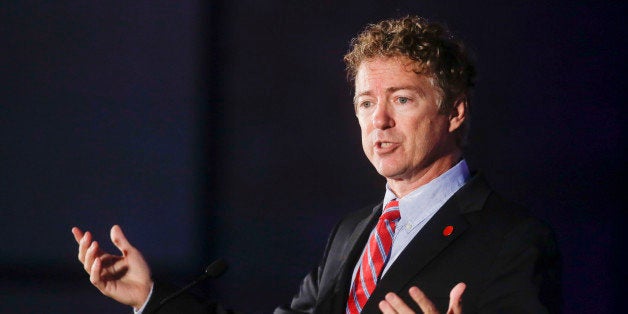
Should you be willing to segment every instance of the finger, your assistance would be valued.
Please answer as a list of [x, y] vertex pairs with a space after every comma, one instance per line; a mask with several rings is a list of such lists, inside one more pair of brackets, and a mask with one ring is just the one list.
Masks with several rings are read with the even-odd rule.
[[111, 240], [118, 249], [119, 249], [123, 256], [127, 256], [128, 250], [133, 249], [133, 247], [127, 239], [124, 234], [120, 226], [118, 225], [114, 225], [111, 230], [110, 234]]
[[97, 254], [99, 250], [97, 241], [94, 241], [87, 250], [85, 255], [84, 262], [84, 269], [89, 273], [92, 268], [93, 264], [93, 263], [98, 256], [99, 258], [99, 254]]
[[462, 283], [459, 283], [452, 289], [450, 293], [450, 297], [449, 308], [447, 314], [461, 314], [462, 312], [462, 295], [464, 291], [466, 288], [466, 284], [461, 282]]
[[406, 305], [402, 299], [394, 293], [391, 292], [387, 294], [386, 293], [385, 300], [391, 307], [394, 311], [389, 313], [395, 313], [406, 314], [414, 313], [414, 312], [410, 307]]
[[78, 227], [73, 227], [71, 231], [74, 236], [76, 242], [79, 243], [84, 234], [83, 233]]
[[84, 264], [85, 259], [85, 255], [92, 242], [92, 238], [91, 233], [87, 231], [80, 240], [79, 243], [79, 252], [78, 257], [79, 261]]
[[423, 312], [424, 313], [428, 314], [429, 313], [438, 313], [438, 311], [435, 306], [419, 288], [415, 287], [411, 287], [409, 290], [409, 293], [412, 298], [419, 306]]
[[380, 301], [379, 306], [380, 311], [384, 314], [397, 314], [397, 313], [392, 306], [392, 305], [385, 300], [381, 300], [383, 301]]
[[90, 282], [100, 290], [102, 290], [101, 287], [103, 283], [101, 275], [102, 265], [101, 259], [100, 258], [96, 258], [89, 272], [90, 274]]

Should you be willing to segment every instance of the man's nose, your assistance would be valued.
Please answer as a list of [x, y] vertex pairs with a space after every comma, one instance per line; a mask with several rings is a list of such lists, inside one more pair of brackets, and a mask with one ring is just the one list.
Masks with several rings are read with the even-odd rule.
[[394, 127], [395, 123], [393, 118], [390, 113], [390, 108], [387, 103], [382, 103], [377, 105], [373, 113], [373, 126], [378, 129], [386, 129]]

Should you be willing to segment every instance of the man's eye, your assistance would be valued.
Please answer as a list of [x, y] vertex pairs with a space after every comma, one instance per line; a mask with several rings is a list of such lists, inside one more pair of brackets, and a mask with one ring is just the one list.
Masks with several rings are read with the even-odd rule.
[[370, 108], [372, 105], [373, 104], [369, 101], [365, 101], [361, 103], [360, 102], [360, 107], [365, 108]]
[[408, 102], [410, 100], [406, 97], [399, 97], [398, 100], [399, 103], [404, 104]]

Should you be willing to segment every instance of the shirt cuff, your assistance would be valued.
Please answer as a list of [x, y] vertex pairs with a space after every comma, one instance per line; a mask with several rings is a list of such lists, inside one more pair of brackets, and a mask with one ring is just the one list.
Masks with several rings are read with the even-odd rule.
[[150, 290], [146, 300], [142, 306], [137, 310], [134, 308], [133, 307], [134, 314], [142, 314], [151, 297], [153, 293], [154, 287], [154, 283], [153, 283]]

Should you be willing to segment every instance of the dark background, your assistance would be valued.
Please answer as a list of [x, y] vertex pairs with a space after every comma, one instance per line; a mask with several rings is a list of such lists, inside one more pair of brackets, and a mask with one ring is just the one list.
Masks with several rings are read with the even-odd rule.
[[482, 169], [496, 190], [520, 203], [554, 226], [563, 256], [565, 313], [608, 313], [619, 310], [619, 300], [626, 278], [624, 245], [626, 216], [620, 198], [621, 179], [625, 178], [625, 104], [625, 91], [626, 5], [622, 2], [568, 1], [560, 2], [436, 1], [174, 1], [3, 1], [0, 5], [0, 279], [0, 313], [131, 313], [131, 309], [100, 295], [81, 268], [70, 228], [76, 225], [93, 231], [102, 244], [113, 250], [108, 238], [109, 226], [118, 223], [150, 262], [155, 276], [183, 284], [201, 272], [204, 266], [221, 255], [230, 263], [229, 273], [200, 290], [243, 312], [268, 313], [278, 304], [289, 301], [303, 275], [318, 262], [329, 230], [345, 213], [383, 198], [384, 181], [373, 170], [361, 151], [359, 130], [351, 104], [351, 86], [346, 82], [342, 60], [350, 39], [368, 23], [413, 12], [445, 23], [466, 42], [476, 56], [479, 74], [473, 105], [473, 120], [467, 157], [472, 167]]

